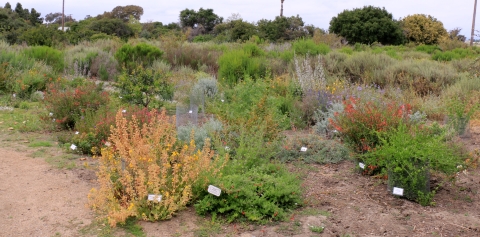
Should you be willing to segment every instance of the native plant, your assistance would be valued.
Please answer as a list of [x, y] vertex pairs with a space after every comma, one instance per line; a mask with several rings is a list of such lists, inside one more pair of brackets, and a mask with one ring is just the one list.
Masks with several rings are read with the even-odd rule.
[[92, 189], [89, 195], [89, 206], [106, 215], [110, 224], [114, 226], [118, 223], [124, 223], [128, 217], [136, 217], [150, 221], [170, 219], [177, 211], [182, 209], [195, 198], [201, 190], [205, 190], [210, 178], [219, 176], [222, 168], [229, 156], [215, 156], [211, 150], [208, 139], [202, 150], [197, 150], [194, 141], [183, 145], [177, 143], [175, 123], [175, 118], [167, 116], [165, 110], [158, 113], [154, 112], [154, 119], [140, 127], [134, 116], [131, 122], [124, 118], [122, 111], [118, 111], [116, 118], [116, 126], [112, 129], [109, 141], [112, 145], [102, 149], [101, 154], [98, 158], [99, 162], [98, 180], [100, 185], [99, 189]]

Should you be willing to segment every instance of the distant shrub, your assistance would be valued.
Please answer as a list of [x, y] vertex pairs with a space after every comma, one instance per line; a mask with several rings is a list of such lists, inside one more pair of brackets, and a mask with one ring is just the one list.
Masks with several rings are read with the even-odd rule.
[[371, 84], [376, 78], [376, 74], [391, 65], [395, 63], [396, 60], [384, 54], [374, 54], [367, 52], [363, 52], [354, 54], [346, 59], [345, 59], [344, 63], [345, 71], [351, 83], [367, 84]]
[[198, 148], [202, 148], [204, 146], [206, 139], [212, 140], [214, 135], [222, 131], [222, 124], [219, 120], [211, 119], [201, 126], [190, 124], [178, 127], [177, 131], [178, 139], [181, 141], [188, 143], [192, 137], [191, 136], [193, 133], [193, 139]]
[[430, 54], [432, 54], [438, 51], [442, 51], [441, 50], [437, 45], [420, 45], [415, 48], [416, 51], [424, 52]]
[[18, 75], [13, 85], [11, 85], [14, 93], [20, 98], [28, 99], [34, 92], [39, 91], [44, 91], [49, 80], [49, 76], [52, 76], [53, 73], [51, 67], [47, 66], [44, 62], [36, 62], [31, 69], [24, 71]]
[[154, 101], [162, 103], [163, 100], [171, 100], [173, 97], [174, 88], [172, 84], [168, 82], [164, 74], [153, 70], [149, 68], [144, 70], [141, 66], [131, 71], [131, 73], [124, 72], [120, 75], [116, 84], [115, 85], [118, 89], [123, 102], [140, 105], [147, 107]]
[[138, 67], [138, 64], [144, 68], [151, 66], [154, 61], [160, 59], [164, 53], [160, 49], [154, 46], [144, 43], [140, 43], [134, 46], [127, 44], [123, 45], [115, 54], [115, 57], [120, 65], [126, 68], [128, 73], [130, 73]]
[[164, 57], [171, 66], [175, 68], [180, 68], [184, 66], [190, 67], [195, 70], [200, 70], [200, 68], [205, 67], [205, 71], [209, 73], [213, 74], [217, 73], [219, 67], [218, 62], [219, 57], [222, 53], [221, 50], [211, 47], [209, 43], [201, 44], [183, 43], [185, 44], [168, 44], [162, 45], [162, 49], [166, 52]]
[[330, 50], [329, 46], [323, 43], [316, 44], [313, 40], [308, 40], [302, 39], [304, 40], [299, 40], [294, 42], [292, 45], [293, 51], [294, 49], [295, 54], [304, 55], [308, 55], [306, 54], [313, 55], [317, 55], [321, 54], [323, 55], [327, 54]]
[[264, 77], [266, 72], [266, 66], [265, 59], [261, 57], [252, 57], [249, 53], [242, 50], [233, 50], [224, 53], [218, 60], [219, 67], [218, 74], [218, 78], [223, 81], [229, 86], [233, 86], [247, 77], [255, 78], [255, 79]]
[[28, 57], [33, 58], [37, 60], [41, 60], [45, 62], [46, 64], [51, 66], [56, 72], [62, 72], [64, 68], [64, 58], [63, 53], [59, 50], [46, 46], [34, 46], [26, 49], [22, 52]]
[[93, 83], [89, 83], [72, 88], [65, 88], [60, 82], [48, 84], [44, 101], [48, 114], [43, 116], [43, 119], [48, 122], [53, 121], [60, 129], [71, 129], [75, 128], [75, 125], [87, 111], [96, 111], [110, 100], [107, 92], [103, 91]]

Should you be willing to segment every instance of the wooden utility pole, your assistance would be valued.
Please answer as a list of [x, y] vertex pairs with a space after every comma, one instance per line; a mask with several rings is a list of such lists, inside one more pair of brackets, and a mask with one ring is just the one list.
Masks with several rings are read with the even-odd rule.
[[470, 46], [473, 46], [474, 34], [475, 26], [476, 14], [477, 0], [475, 0], [474, 10], [472, 24], [471, 38], [470, 42]]
[[280, 17], [283, 17], [283, 6], [284, 0], [281, 0], [281, 6]]
[[64, 25], [65, 19], [64, 21], [65, 16], [64, 11], [64, 0], [63, 0], [62, 9], [62, 31], [64, 31]]

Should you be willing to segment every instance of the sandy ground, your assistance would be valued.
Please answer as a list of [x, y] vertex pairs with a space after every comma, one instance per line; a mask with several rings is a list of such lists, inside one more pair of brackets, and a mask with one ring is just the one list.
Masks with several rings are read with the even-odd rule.
[[57, 169], [46, 163], [43, 159], [27, 157], [27, 153], [21, 153], [0, 148], [0, 236], [78, 236], [79, 230], [84, 226], [89, 225], [94, 217], [90, 211], [85, 205], [87, 201], [87, 194], [93, 184], [79, 178], [78, 171]]

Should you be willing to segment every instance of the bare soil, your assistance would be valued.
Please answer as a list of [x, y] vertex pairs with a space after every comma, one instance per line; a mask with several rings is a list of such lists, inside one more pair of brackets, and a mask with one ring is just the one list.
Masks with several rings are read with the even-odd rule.
[[[443, 182], [440, 176], [432, 175], [432, 186], [439, 186], [435, 199], [435, 206], [423, 207], [416, 203], [394, 196], [387, 192], [385, 180], [364, 176], [354, 170], [355, 164], [351, 161], [332, 165], [290, 165], [291, 172], [298, 172], [304, 181], [306, 205], [293, 213], [288, 221], [263, 225], [255, 225], [244, 223], [235, 223], [231, 224], [212, 222], [210, 218], [197, 216], [192, 208], [183, 211], [171, 220], [155, 223], [139, 222], [147, 236], [333, 236], [480, 236], [480, 168], [474, 168], [458, 173], [455, 182]], [[96, 224], [95, 215], [86, 207], [87, 195], [90, 189], [96, 185], [94, 170], [82, 167], [83, 162], [93, 163], [90, 157], [85, 161], [77, 161], [77, 167], [70, 170], [54, 168], [43, 159], [29, 157], [33, 151], [26, 149], [19, 151], [8, 148], [0, 148], [0, 236], [100, 236], [104, 226]], [[460, 139], [470, 150], [479, 149], [480, 139], [480, 125], [471, 128], [471, 137]], [[321, 234], [312, 232], [311, 227], [326, 227]], [[123, 231], [113, 231], [113, 236], [129, 236]]]

